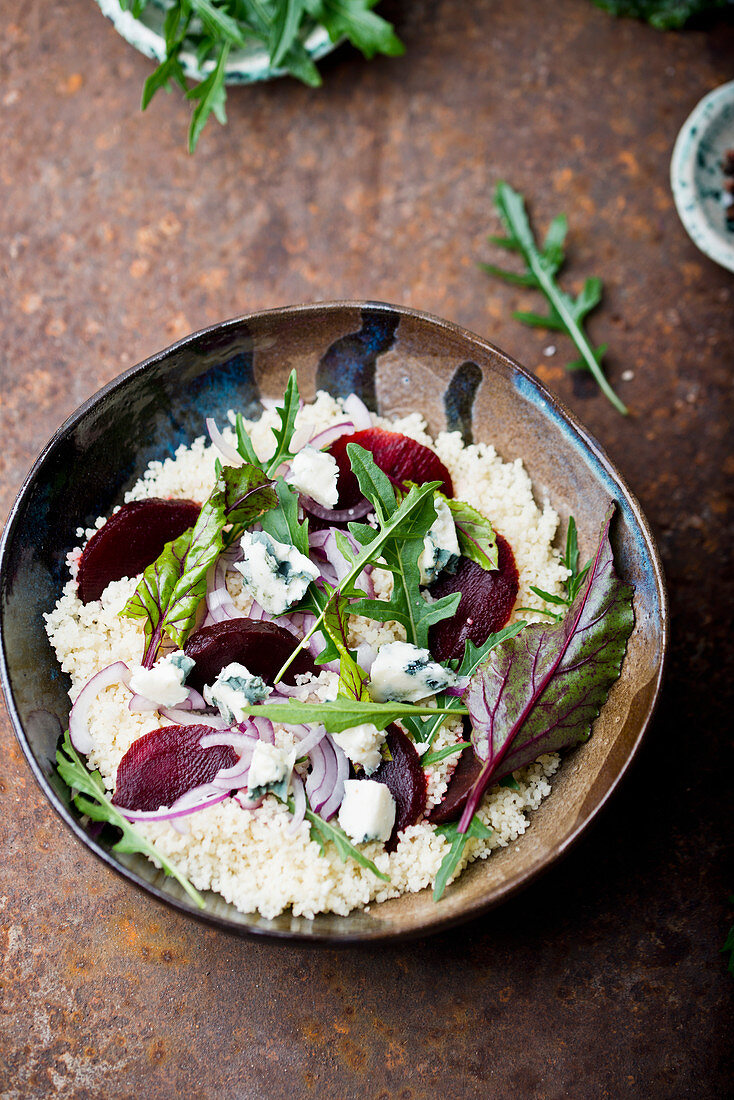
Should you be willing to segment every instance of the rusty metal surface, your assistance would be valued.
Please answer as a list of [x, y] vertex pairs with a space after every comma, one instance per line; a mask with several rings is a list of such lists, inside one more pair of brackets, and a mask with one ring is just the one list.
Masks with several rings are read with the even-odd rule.
[[[0, 48], [0, 271], [0, 514], [5, 515], [24, 473], [52, 430], [90, 393], [123, 369], [188, 331], [245, 310], [308, 299], [372, 297], [432, 310], [482, 333], [538, 372], [578, 412], [627, 475], [659, 537], [671, 591], [673, 638], [667, 687], [657, 721], [633, 770], [598, 823], [564, 863], [510, 904], [459, 931], [401, 947], [337, 952], [230, 939], [186, 921], [134, 892], [73, 842], [43, 800], [17, 748], [4, 709], [0, 718], [0, 978], [0, 1094], [4, 1097], [395, 1097], [719, 1097], [732, 1076], [731, 983], [720, 955], [732, 882], [725, 855], [731, 824], [730, 746], [731, 594], [727, 493], [734, 470], [726, 435], [731, 419], [733, 278], [694, 250], [676, 217], [667, 181], [670, 152], [680, 124], [701, 96], [732, 76], [733, 27], [663, 35], [635, 22], [616, 22], [584, 0], [557, 0], [545, 21], [534, 0], [418, 0], [390, 6], [407, 46], [406, 58], [366, 63], [346, 49], [328, 59], [319, 93], [285, 81], [232, 93], [228, 126], [207, 131], [195, 159], [183, 152], [187, 110], [179, 96], [159, 97], [142, 117], [136, 106], [149, 65], [119, 38], [89, 0], [6, 2]], [[569, 282], [600, 273], [606, 280], [605, 303], [590, 324], [595, 340], [610, 342], [609, 373], [634, 415], [623, 421], [595, 392], [563, 372], [565, 341], [516, 325], [509, 311], [533, 303], [521, 292], [489, 281], [474, 264], [490, 255], [492, 185], [503, 176], [529, 195], [539, 225], [561, 209], [571, 215]]]

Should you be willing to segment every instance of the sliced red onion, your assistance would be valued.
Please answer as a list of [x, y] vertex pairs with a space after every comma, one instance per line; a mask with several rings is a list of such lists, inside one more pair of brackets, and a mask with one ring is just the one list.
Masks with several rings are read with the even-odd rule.
[[[309, 533], [309, 545], [312, 551], [316, 552], [317, 557], [325, 556], [330, 568], [325, 570], [319, 561], [317, 562], [323, 578], [328, 583], [335, 587], [342, 581], [349, 571], [350, 565], [338, 547], [334, 527]], [[374, 595], [374, 588], [371, 578], [365, 569], [356, 581], [357, 586], [366, 591], [369, 597]], [[356, 554], [362, 549], [349, 532], [341, 531]]]
[[327, 819], [336, 811], [344, 796], [344, 781], [349, 775], [349, 761], [344, 753], [326, 733], [309, 754], [312, 762], [312, 770], [306, 781], [306, 791], [312, 809]]
[[255, 800], [251, 800], [239, 793], [233, 796], [234, 800], [242, 809], [249, 810], [254, 810], [260, 807], [264, 800], [264, 795]]
[[[208, 733], [203, 735], [199, 743], [202, 749], [218, 746], [229, 746], [239, 753], [246, 750], [252, 750], [258, 739], [257, 731], [253, 731], [249, 733], [242, 732], [242, 725], [225, 731]], [[227, 771], [232, 769], [224, 769]]]
[[274, 729], [273, 724], [269, 719], [262, 717], [255, 717], [250, 720], [255, 727], [261, 740], [271, 744], [275, 744]]
[[[312, 727], [309, 731], [302, 736], [296, 746], [296, 750], [299, 758], [310, 754], [313, 749], [319, 744], [325, 735], [326, 731], [324, 725], [317, 725]], [[288, 727], [294, 729], [297, 727]]]
[[92, 751], [93, 742], [89, 733], [88, 722], [90, 707], [99, 694], [108, 687], [118, 683], [129, 685], [130, 671], [127, 665], [121, 661], [117, 661], [101, 670], [90, 678], [79, 693], [69, 715], [69, 733], [71, 741], [77, 751], [86, 755]]
[[[159, 710], [160, 715], [176, 725], [191, 725], [193, 716], [190, 710], [162, 707]], [[203, 723], [215, 730], [228, 729], [230, 725], [218, 715], [206, 714], [197, 717], [203, 720]]]
[[152, 712], [158, 709], [158, 704], [146, 697], [135, 692], [130, 699], [128, 704], [128, 708], [130, 712], [135, 714]]
[[321, 815], [327, 820], [336, 813], [344, 798], [345, 790], [345, 781], [349, 776], [349, 761], [343, 750], [334, 743], [337, 760], [337, 774], [335, 784], [330, 796], [321, 808]]
[[343, 403], [344, 410], [352, 420], [356, 431], [364, 430], [373, 426], [372, 416], [369, 410], [362, 400], [356, 394], [352, 393], [346, 398]]
[[206, 418], [207, 431], [213, 444], [227, 461], [229, 465], [240, 467], [244, 464], [244, 460], [233, 446], [227, 442], [217, 427], [215, 420], [212, 417]]
[[228, 793], [222, 793], [209, 783], [193, 789], [174, 802], [170, 808], [153, 811], [137, 811], [115, 805], [116, 810], [127, 819], [133, 821], [167, 821], [186, 816], [216, 804], [229, 797]]
[[242, 556], [241, 548], [237, 545], [221, 555], [207, 575], [207, 590], [206, 594], [207, 618], [214, 622], [219, 622], [230, 619], [243, 617], [243, 613], [237, 608], [232, 599], [226, 585], [226, 574]]
[[319, 504], [309, 497], [301, 494], [300, 501], [304, 511], [323, 521], [327, 522], [332, 525], [343, 525], [349, 522], [359, 520], [370, 514], [374, 509], [372, 503], [365, 498], [349, 508], [339, 509], [329, 509]]
[[293, 835], [304, 820], [307, 803], [305, 790], [303, 782], [300, 776], [294, 771], [291, 777], [291, 784], [293, 792], [294, 808], [292, 818], [286, 830], [287, 835]]
[[189, 709], [197, 711], [207, 709], [207, 704], [203, 696], [193, 688], [188, 688], [189, 695], [185, 701], [180, 705], [181, 709]]
[[346, 420], [333, 425], [313, 435], [306, 441], [308, 445], [316, 449], [323, 449], [345, 434], [353, 434], [355, 431], [355, 424], [350, 420]]

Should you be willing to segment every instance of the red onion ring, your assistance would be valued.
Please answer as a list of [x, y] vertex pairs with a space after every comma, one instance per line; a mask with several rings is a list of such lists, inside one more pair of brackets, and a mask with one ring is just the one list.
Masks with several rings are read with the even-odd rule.
[[233, 796], [235, 802], [244, 810], [254, 810], [260, 807], [264, 800], [264, 795], [255, 800], [251, 800], [242, 797], [241, 793], [238, 793]]
[[349, 508], [343, 509], [328, 509], [306, 496], [301, 494], [299, 499], [304, 511], [315, 517], [332, 525], [344, 525], [349, 522], [361, 519], [374, 510], [374, 506], [365, 498]]
[[321, 812], [326, 819], [336, 811], [344, 796], [344, 781], [349, 773], [349, 763], [346, 755], [326, 733], [309, 754], [312, 764], [312, 770], [306, 781], [306, 792], [311, 806], [315, 813]]
[[[315, 725], [310, 731], [303, 735], [296, 746], [296, 750], [299, 758], [306, 755], [310, 755], [311, 751], [321, 742], [326, 733], [324, 725]], [[292, 729], [297, 727], [288, 727]]]
[[216, 447], [231, 466], [240, 467], [244, 464], [244, 460], [239, 454], [236, 449], [227, 442], [217, 427], [215, 420], [209, 416], [206, 420], [206, 428], [212, 443]]
[[120, 682], [129, 687], [130, 671], [127, 665], [120, 660], [105, 667], [90, 678], [81, 690], [71, 709], [69, 717], [69, 734], [71, 742], [77, 751], [86, 755], [90, 753], [94, 746], [88, 728], [88, 719], [91, 706], [98, 695], [109, 686]]
[[340, 422], [320, 431], [308, 439], [307, 444], [316, 449], [323, 449], [345, 434], [354, 434], [355, 430], [355, 424], [350, 420]]
[[[229, 794], [216, 791], [212, 794], [212, 784], [206, 784], [189, 791], [174, 802], [170, 808], [165, 809], [162, 813], [158, 811], [135, 811], [115, 805], [116, 810], [127, 819], [133, 821], [167, 821], [186, 816], [216, 804], [229, 797]], [[195, 795], [201, 799], [193, 804], [188, 804]]]
[[292, 818], [286, 830], [287, 835], [293, 835], [304, 820], [307, 803], [305, 790], [303, 782], [300, 776], [294, 771], [291, 777], [291, 783], [293, 791], [294, 807]]
[[[187, 710], [172, 708], [162, 707], [158, 709], [160, 715], [175, 725], [190, 725], [193, 716], [191, 712]], [[229, 724], [219, 716], [211, 714], [201, 715], [204, 720], [206, 725], [215, 730], [229, 729]]]

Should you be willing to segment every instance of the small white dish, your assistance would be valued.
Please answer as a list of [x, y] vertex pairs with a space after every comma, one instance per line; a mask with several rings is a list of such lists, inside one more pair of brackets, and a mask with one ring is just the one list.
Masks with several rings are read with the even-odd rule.
[[700, 101], [683, 125], [675, 144], [671, 162], [671, 185], [675, 204], [684, 227], [697, 247], [718, 264], [734, 272], [734, 222], [727, 222], [727, 193], [724, 186], [726, 179], [722, 166], [727, 150], [734, 148], [734, 80], [713, 90]]

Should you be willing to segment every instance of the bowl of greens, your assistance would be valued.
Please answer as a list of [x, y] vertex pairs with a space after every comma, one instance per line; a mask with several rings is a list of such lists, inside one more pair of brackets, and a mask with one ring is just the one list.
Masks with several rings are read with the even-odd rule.
[[[422, 935], [474, 917], [526, 886], [578, 840], [618, 786], [639, 747], [659, 695], [667, 640], [667, 601], [659, 555], [640, 506], [598, 443], [530, 373], [480, 336], [414, 310], [372, 302], [336, 302], [283, 308], [236, 318], [190, 336], [126, 372], [84, 403], [53, 436], [26, 479], [8, 521], [0, 550], [0, 673], [14, 729], [36, 780], [73, 835], [109, 867], [163, 903], [230, 932], [336, 944]], [[337, 649], [337, 679], [360, 690], [325, 699], [315, 717], [299, 696], [268, 693], [243, 704], [241, 728], [217, 716], [193, 687], [180, 695], [207, 726], [208, 747], [224, 770], [206, 779], [214, 813], [261, 813], [292, 839], [291, 813], [312, 863], [321, 860], [373, 892], [344, 904], [327, 900], [309, 916], [290, 903], [250, 911], [197, 879], [196, 832], [167, 831], [171, 849], [153, 848], [141, 829], [153, 811], [116, 791], [113, 797], [84, 755], [114, 731], [103, 715], [95, 735], [86, 724], [100, 690], [119, 694], [125, 715], [151, 713], [143, 695], [162, 671], [178, 676], [169, 655], [138, 669], [138, 688], [117, 684], [127, 653], [99, 677], [81, 650], [62, 672], [46, 632], [53, 618], [56, 649], [66, 630], [96, 629], [106, 616], [131, 638], [146, 623], [146, 652], [170, 627], [188, 654], [196, 631], [214, 635], [233, 628], [219, 555], [233, 555], [232, 527], [254, 520], [261, 526], [247, 545], [294, 538], [283, 560], [313, 548], [328, 585], [299, 606], [300, 651], [317, 629], [340, 633], [333, 602], [389, 625], [403, 623], [433, 702], [413, 702], [403, 684], [419, 670], [383, 665], [404, 643]], [[344, 731], [403, 728], [379, 740], [373, 787], [387, 786], [402, 813], [400, 785], [390, 785], [402, 755], [422, 785], [425, 760], [441, 769], [458, 752], [471, 763], [461, 799], [450, 800], [459, 765], [428, 807], [424, 785], [396, 845], [359, 837], [337, 804], [352, 789], [368, 790], [353, 744], [344, 775], [300, 761], [308, 799], [298, 809], [298, 791], [243, 788], [248, 722], [287, 721], [290, 714], [311, 751], [328, 744], [333, 764]], [[216, 486], [179, 550], [178, 535], [130, 593], [131, 616], [121, 620], [108, 598], [126, 579], [88, 593], [87, 605], [76, 604], [75, 586], [100, 580], [89, 561], [126, 514], [119, 502], [153, 475], [163, 493], [168, 470], [217, 447]], [[473, 507], [450, 498], [465, 462], [493, 464], [500, 478], [495, 507], [518, 563]], [[320, 491], [312, 472], [327, 453], [349, 461], [363, 491], [342, 511]], [[308, 445], [311, 483], [295, 478], [294, 424], [315, 400], [335, 413]], [[130, 776], [158, 735], [178, 737], [187, 716], [160, 697], [162, 719], [125, 754]], [[455, 521], [461, 560], [438, 559], [438, 512], [424, 507], [437, 488]], [[536, 771], [527, 822], [504, 832], [507, 808], [527, 790], [527, 764], [542, 756], [551, 785]], [[556, 589], [521, 585], [542, 529]], [[506, 626], [476, 645], [470, 632], [485, 615], [491, 595]], [[261, 460], [256, 425], [269, 415], [277, 427], [275, 457]], [[369, 579], [382, 562], [402, 579], [389, 596]], [[411, 861], [418, 844], [436, 863], [421, 889]], [[416, 561], [433, 545], [432, 570], [445, 570], [428, 592]], [[459, 722], [450, 744], [430, 741], [443, 715]], [[257, 517], [231, 508], [252, 490], [259, 499]], [[291, 878], [276, 859], [261, 881], [289, 884]], [[428, 682], [423, 644], [431, 645], [441, 682]], [[167, 811], [156, 828], [199, 810], [200, 804]], [[508, 501], [508, 477], [524, 494], [517, 508]], [[475, 601], [470, 615], [456, 609], [460, 591]], [[481, 818], [492, 787], [497, 817]], [[65, 620], [53, 611], [64, 603], [77, 609]], [[275, 626], [256, 621], [255, 633], [274, 635]], [[280, 589], [299, 581], [290, 564]], [[256, 478], [248, 493], [236, 495], [247, 477]], [[301, 487], [299, 504], [283, 477]], [[442, 459], [421, 441], [431, 436]], [[352, 564], [340, 571], [338, 549]], [[395, 440], [386, 424], [408, 433]], [[183, 851], [194, 857], [181, 874]], [[213, 623], [199, 627], [203, 610]]]
[[121, 0], [96, 0], [100, 9], [126, 41], [158, 65], [146, 81], [141, 101], [144, 110], [159, 89], [176, 83], [193, 103], [188, 149], [193, 152], [205, 123], [212, 113], [221, 123], [225, 122], [226, 85], [242, 85], [289, 75], [315, 88], [322, 83], [316, 63], [342, 42], [349, 42], [369, 58], [378, 53], [396, 57], [404, 50], [391, 24], [372, 10], [378, 0], [359, 0], [336, 4], [321, 0], [294, 4], [289, 0]]

